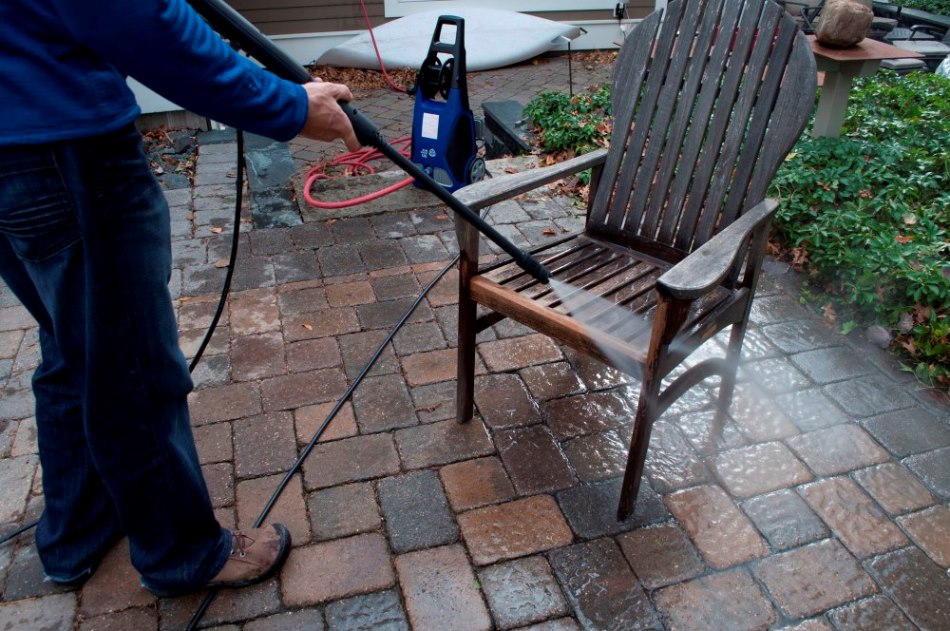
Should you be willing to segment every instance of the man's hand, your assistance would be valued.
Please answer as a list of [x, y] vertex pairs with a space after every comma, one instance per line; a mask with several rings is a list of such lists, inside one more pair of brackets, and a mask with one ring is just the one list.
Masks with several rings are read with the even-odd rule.
[[341, 138], [350, 151], [357, 151], [361, 146], [347, 117], [339, 106], [337, 101], [350, 101], [354, 98], [346, 85], [324, 82], [316, 78], [314, 82], [307, 83], [303, 86], [307, 92], [309, 105], [307, 119], [300, 135], [307, 138], [329, 142]]

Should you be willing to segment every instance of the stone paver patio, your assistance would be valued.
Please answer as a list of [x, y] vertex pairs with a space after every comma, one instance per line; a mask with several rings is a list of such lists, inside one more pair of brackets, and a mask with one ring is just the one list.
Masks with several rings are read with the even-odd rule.
[[[721, 444], [709, 432], [715, 386], [696, 388], [672, 407], [655, 427], [644, 485], [633, 517], [620, 524], [613, 518], [637, 383], [517, 325], [503, 321], [480, 337], [476, 419], [463, 426], [454, 421], [456, 274], [451, 271], [437, 284], [327, 430], [270, 514], [293, 534], [295, 548], [280, 575], [256, 587], [219, 593], [200, 625], [226, 631], [401, 629], [724, 629], [950, 629], [950, 405], [918, 387], [892, 358], [855, 335], [844, 338], [797, 302], [797, 277], [783, 264], [770, 262], [757, 295], [738, 388]], [[456, 252], [452, 219], [440, 208], [408, 209], [380, 215], [307, 222], [293, 227], [245, 230], [228, 309], [197, 371], [191, 405], [196, 442], [219, 520], [230, 526], [249, 526], [333, 405], [419, 291]], [[158, 600], [142, 589], [121, 542], [81, 591], [66, 591], [44, 581], [30, 531], [0, 546], [0, 629], [175, 630], [184, 628], [203, 596]], [[227, 252], [233, 191], [234, 143], [210, 143], [200, 144], [195, 186], [167, 191], [173, 219], [175, 268], [172, 284], [185, 353], [193, 355], [213, 313], [225, 270], [215, 265]], [[0, 298], [0, 536], [38, 515], [42, 505], [29, 378], [39, 359], [36, 325], [4, 286]], [[544, 193], [495, 206], [487, 218], [520, 244], [535, 244], [582, 225], [582, 214], [567, 201]], [[539, 90], [567, 88], [565, 57], [470, 76], [473, 107], [486, 100], [526, 100]], [[412, 101], [381, 90], [361, 97], [359, 105], [393, 137], [408, 133]], [[334, 146], [295, 141], [290, 148], [298, 166], [340, 151]], [[606, 79], [608, 68], [574, 61], [575, 88]]]

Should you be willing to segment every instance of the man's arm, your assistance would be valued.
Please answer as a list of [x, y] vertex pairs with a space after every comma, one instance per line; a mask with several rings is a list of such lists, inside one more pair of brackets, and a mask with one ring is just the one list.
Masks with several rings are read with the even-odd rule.
[[306, 136], [326, 140], [345, 137], [348, 145], [357, 146], [348, 121], [335, 102], [353, 98], [346, 87], [328, 83], [302, 86], [280, 79], [231, 49], [184, 0], [88, 0], [80, 3], [73, 0], [53, 0], [64, 24], [76, 40], [98, 53], [124, 74], [131, 76], [158, 93], [187, 109], [238, 128], [280, 140], [287, 140], [303, 132]]

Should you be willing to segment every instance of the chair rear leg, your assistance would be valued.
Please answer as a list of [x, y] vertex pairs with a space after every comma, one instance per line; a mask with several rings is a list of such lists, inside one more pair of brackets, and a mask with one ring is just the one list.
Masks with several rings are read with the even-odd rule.
[[474, 410], [474, 392], [476, 329], [477, 304], [469, 298], [465, 292], [460, 292], [459, 308], [457, 370], [457, 390], [456, 413], [459, 422], [466, 422], [472, 418]]
[[727, 349], [724, 368], [721, 376], [720, 389], [717, 403], [717, 407], [712, 426], [712, 436], [722, 437], [725, 419], [732, 402], [741, 352], [747, 325], [747, 320], [733, 325]]

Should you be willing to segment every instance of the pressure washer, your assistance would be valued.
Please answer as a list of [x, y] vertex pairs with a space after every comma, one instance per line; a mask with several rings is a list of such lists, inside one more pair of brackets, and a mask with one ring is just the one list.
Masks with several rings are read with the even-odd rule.
[[[412, 161], [449, 192], [483, 179], [486, 171], [484, 160], [477, 156], [476, 129], [474, 117], [469, 105], [464, 37], [464, 18], [443, 14], [438, 19], [427, 54], [418, 72], [414, 90], [415, 100], [412, 131]], [[416, 186], [424, 187], [417, 179]]]

